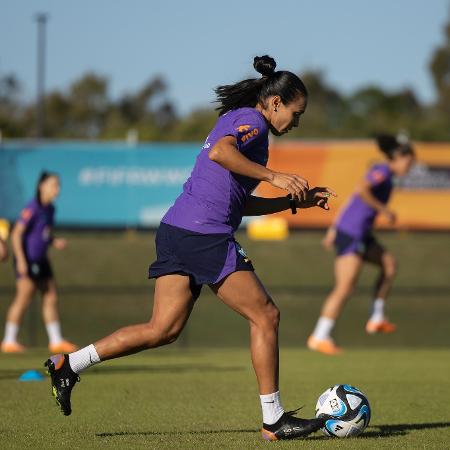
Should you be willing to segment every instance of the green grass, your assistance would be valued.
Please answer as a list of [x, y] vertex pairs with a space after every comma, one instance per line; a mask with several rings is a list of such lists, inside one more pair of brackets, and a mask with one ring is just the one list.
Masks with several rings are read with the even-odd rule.
[[[303, 415], [311, 416], [318, 395], [330, 385], [341, 382], [356, 385], [368, 395], [373, 409], [372, 423], [361, 438], [346, 440], [328, 440], [318, 434], [305, 441], [268, 444], [261, 441], [258, 432], [260, 413], [258, 395], [248, 353], [248, 328], [245, 321], [222, 304], [205, 288], [187, 327], [178, 342], [169, 347], [102, 364], [85, 373], [74, 395], [74, 414], [69, 418], [62, 417], [52, 402], [48, 382], [22, 383], [16, 380], [24, 370], [41, 367], [45, 354], [46, 336], [38, 317], [38, 303], [28, 312], [20, 337], [24, 343], [35, 342], [39, 348], [21, 356], [0, 355], [0, 448], [118, 448], [122, 449], [261, 448], [271, 445], [277, 448], [447, 448], [450, 436], [450, 390], [449, 277], [450, 258], [448, 234], [383, 234], [379, 237], [399, 259], [400, 269], [388, 306], [388, 314], [399, 326], [398, 332], [390, 336], [367, 336], [363, 331], [376, 270], [371, 267], [365, 268], [356, 291], [337, 326], [335, 336], [346, 351], [342, 357], [331, 358], [304, 351], [304, 344], [316, 320], [322, 302], [332, 284], [332, 257], [320, 248], [320, 233], [299, 232], [283, 243], [251, 242], [242, 234], [237, 237], [252, 259], [259, 275], [281, 309], [281, 388], [285, 408], [293, 409], [304, 404]], [[53, 252], [52, 257], [59, 286], [62, 321], [65, 335], [80, 345], [88, 344], [121, 326], [144, 321], [150, 316], [153, 282], [146, 279], [147, 266], [154, 258], [153, 233], [67, 233], [70, 244], [65, 252]], [[10, 264], [0, 267], [0, 319], [4, 314], [15, 289]]]
[[40, 367], [46, 353], [36, 351], [27, 356], [2, 357], [0, 375], [0, 448], [74, 448], [187, 449], [210, 448], [238, 449], [265, 448], [269, 445], [279, 448], [343, 448], [347, 449], [400, 448], [447, 448], [450, 437], [450, 411], [447, 404], [450, 394], [450, 352], [446, 350], [352, 350], [338, 358], [330, 358], [300, 349], [283, 349], [281, 355], [281, 386], [285, 407], [292, 409], [305, 404], [302, 414], [311, 417], [318, 395], [330, 385], [337, 383], [351, 383], [363, 389], [370, 400], [373, 414], [370, 426], [360, 438], [344, 440], [330, 440], [317, 433], [306, 440], [268, 444], [262, 441], [258, 431], [260, 420], [259, 400], [247, 350], [241, 349], [216, 350], [196, 349], [185, 351], [177, 349], [163, 349], [106, 363], [84, 373], [81, 382], [74, 390], [72, 416], [63, 418], [50, 396], [49, 381], [22, 383], [15, 378], [25, 369]]

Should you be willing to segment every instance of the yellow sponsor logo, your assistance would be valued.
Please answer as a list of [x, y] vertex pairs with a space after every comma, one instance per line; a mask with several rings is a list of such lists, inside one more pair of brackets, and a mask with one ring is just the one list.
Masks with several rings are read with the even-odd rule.
[[248, 133], [243, 136], [242, 135], [241, 141], [244, 143], [253, 137], [257, 135], [258, 135], [259, 131], [257, 128], [255, 128]]
[[251, 127], [250, 125], [242, 125], [235, 129], [240, 133], [243, 133], [249, 131]]

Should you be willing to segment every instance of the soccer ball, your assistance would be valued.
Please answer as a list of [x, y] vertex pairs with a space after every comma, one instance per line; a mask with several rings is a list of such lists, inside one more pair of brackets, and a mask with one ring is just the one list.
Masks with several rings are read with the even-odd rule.
[[325, 425], [322, 430], [326, 436], [335, 437], [352, 437], [357, 436], [362, 433], [369, 423], [371, 415], [371, 409], [367, 397], [358, 389], [349, 385], [336, 385], [326, 390], [319, 398], [316, 405], [316, 417], [321, 417], [326, 419]]

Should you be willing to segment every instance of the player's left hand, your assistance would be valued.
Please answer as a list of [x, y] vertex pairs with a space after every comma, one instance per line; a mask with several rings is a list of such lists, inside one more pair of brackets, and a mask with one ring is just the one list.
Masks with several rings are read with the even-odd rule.
[[305, 200], [297, 202], [297, 208], [304, 208], [319, 207], [326, 210], [329, 210], [328, 199], [332, 196], [337, 197], [336, 193], [330, 189], [326, 187], [316, 187], [307, 191]]
[[67, 244], [67, 240], [63, 238], [55, 238], [52, 243], [53, 247], [59, 250], [62, 250], [66, 248]]

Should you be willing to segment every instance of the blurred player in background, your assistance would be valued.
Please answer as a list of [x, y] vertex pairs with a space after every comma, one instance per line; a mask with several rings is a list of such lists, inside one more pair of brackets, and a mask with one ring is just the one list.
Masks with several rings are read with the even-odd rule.
[[[233, 85], [221, 86], [216, 89], [220, 116], [214, 128], [208, 136], [182, 193], [163, 218], [156, 236], [157, 261], [150, 266], [149, 276], [156, 279], [152, 318], [148, 323], [123, 328], [93, 344], [69, 355], [54, 355], [46, 362], [52, 379], [53, 392], [65, 416], [71, 413], [70, 394], [80, 372], [98, 362], [123, 356], [174, 342], [186, 323], [204, 284], [208, 285], [224, 303], [248, 320], [250, 327], [252, 361], [258, 382], [263, 416], [262, 436], [268, 440], [288, 439], [305, 436], [323, 426], [323, 419], [300, 419], [284, 411], [278, 388], [278, 334], [279, 310], [255, 273], [251, 261], [233, 237], [244, 215], [262, 215], [290, 209], [318, 206], [328, 210], [327, 198], [334, 193], [326, 188], [308, 189], [307, 181], [297, 175], [274, 172], [266, 168], [268, 157], [268, 131], [281, 136], [297, 125], [306, 108], [307, 92], [302, 82], [293, 72], [275, 71], [275, 61], [267, 56], [254, 58], [254, 67], [263, 77], [245, 80]], [[265, 198], [254, 197], [250, 194], [262, 180], [288, 192], [293, 197]]]
[[14, 257], [14, 265], [16, 276], [16, 295], [7, 313], [4, 339], [1, 345], [2, 352], [9, 353], [22, 353], [26, 348], [17, 341], [18, 332], [24, 313], [38, 290], [42, 295], [42, 313], [49, 339], [49, 349], [51, 353], [75, 351], [77, 347], [62, 337], [57, 304], [57, 294], [51, 266], [47, 254], [48, 248], [51, 244], [54, 248], [61, 250], [66, 247], [66, 240], [53, 238], [52, 231], [54, 220], [54, 208], [53, 203], [60, 191], [59, 177], [55, 173], [43, 172], [38, 181], [36, 196], [23, 210], [11, 234], [12, 246]]
[[317, 324], [307, 343], [308, 348], [327, 354], [338, 354], [343, 350], [334, 343], [331, 333], [344, 305], [355, 285], [364, 262], [374, 264], [380, 268], [380, 274], [376, 282], [371, 313], [365, 329], [369, 334], [378, 333], [392, 333], [397, 327], [388, 320], [384, 313], [385, 302], [396, 273], [396, 261], [393, 255], [376, 240], [372, 233], [374, 221], [378, 214], [385, 216], [390, 224], [395, 224], [396, 214], [387, 207], [393, 186], [393, 176], [406, 176], [415, 159], [413, 148], [406, 140], [400, 140], [390, 135], [382, 135], [377, 138], [379, 149], [388, 160], [384, 163], [376, 164], [371, 167], [364, 178], [359, 184], [354, 194], [337, 217], [334, 224], [329, 228], [323, 241], [325, 248], [330, 249], [334, 244], [336, 251], [334, 270], [335, 274], [335, 286], [325, 301]]

